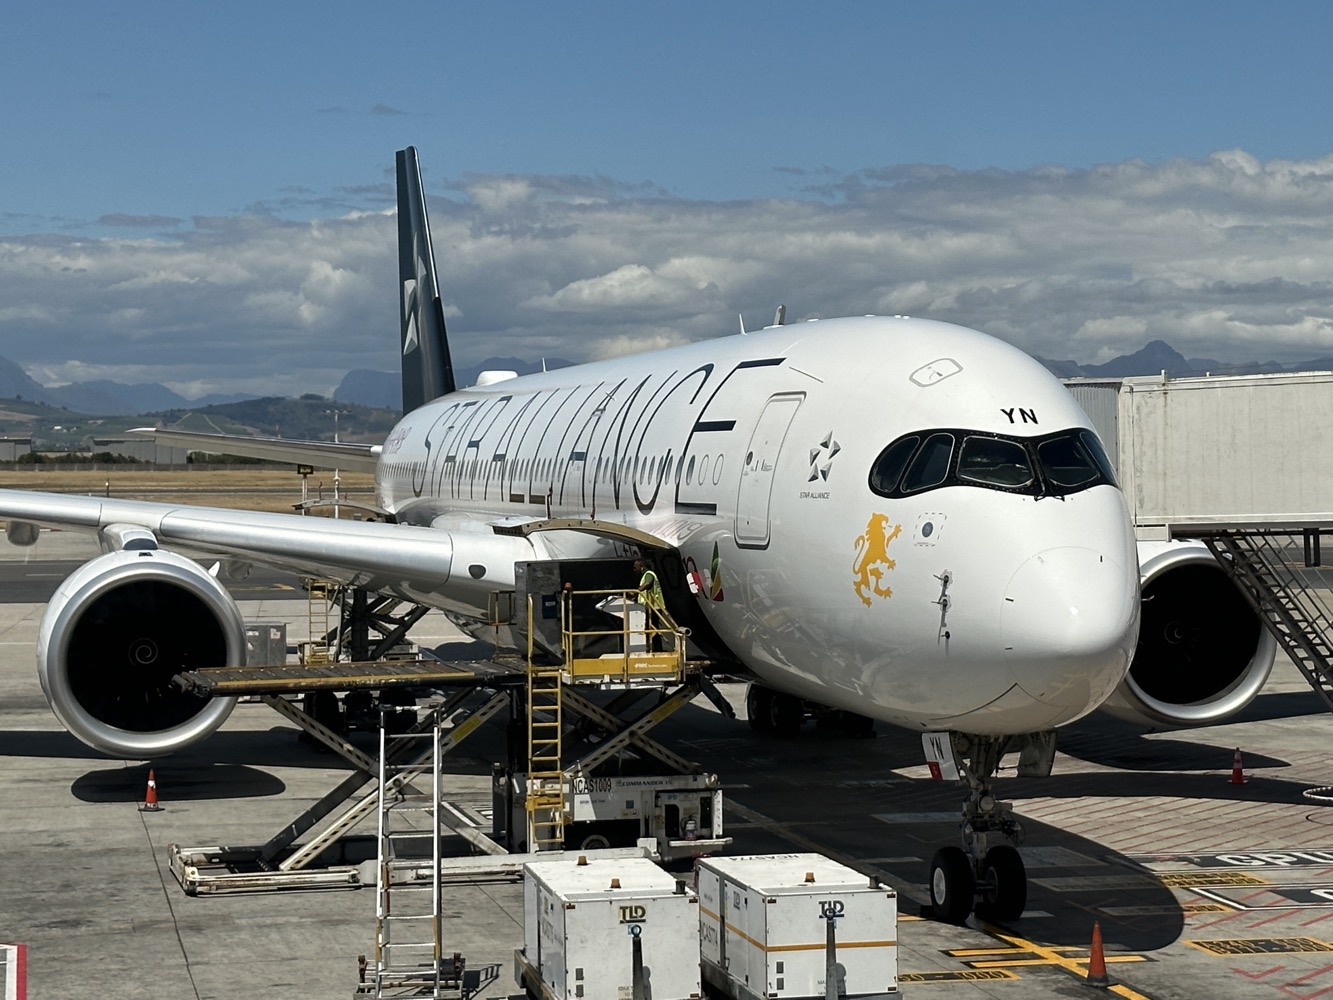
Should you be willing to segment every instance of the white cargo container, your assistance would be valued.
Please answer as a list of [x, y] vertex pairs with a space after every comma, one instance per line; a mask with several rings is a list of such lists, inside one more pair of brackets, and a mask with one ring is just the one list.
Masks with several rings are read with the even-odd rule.
[[[896, 892], [848, 867], [815, 853], [701, 859], [697, 871], [702, 969], [704, 982], [736, 1000], [759, 1000], [763, 998], [873, 998], [898, 996]], [[825, 992], [830, 964], [836, 977], [832, 994]]]
[[696, 895], [648, 859], [581, 859], [568, 857], [524, 864], [524, 948], [515, 953], [515, 979], [530, 995], [547, 1000], [634, 1000], [635, 967], [639, 966], [646, 990], [640, 995], [657, 1000], [688, 1000], [701, 996]]

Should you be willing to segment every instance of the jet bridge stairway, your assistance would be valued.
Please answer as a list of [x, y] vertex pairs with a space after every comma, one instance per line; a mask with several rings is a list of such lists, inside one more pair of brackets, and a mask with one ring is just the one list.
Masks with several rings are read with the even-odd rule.
[[1333, 610], [1311, 582], [1320, 576], [1320, 529], [1220, 528], [1196, 528], [1175, 531], [1176, 537], [1196, 537], [1206, 545], [1258, 615], [1329, 709], [1333, 711], [1333, 641], [1329, 635], [1333, 622]]

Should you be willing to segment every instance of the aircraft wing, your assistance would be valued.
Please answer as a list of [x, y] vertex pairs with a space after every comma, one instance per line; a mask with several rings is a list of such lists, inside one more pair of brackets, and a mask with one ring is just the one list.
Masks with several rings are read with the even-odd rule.
[[159, 444], [186, 448], [190, 450], [296, 464], [305, 464], [326, 469], [375, 472], [381, 446], [355, 443], [340, 443], [246, 436], [148, 428], [130, 430], [133, 435], [152, 438]]
[[[124, 535], [126, 529], [149, 530], [163, 547], [225, 555], [372, 589], [407, 583], [418, 589], [438, 590], [448, 581], [459, 532], [379, 522], [340, 520], [311, 516], [0, 489], [0, 519], [101, 533], [106, 537]], [[487, 529], [476, 541], [484, 546], [494, 535]]]

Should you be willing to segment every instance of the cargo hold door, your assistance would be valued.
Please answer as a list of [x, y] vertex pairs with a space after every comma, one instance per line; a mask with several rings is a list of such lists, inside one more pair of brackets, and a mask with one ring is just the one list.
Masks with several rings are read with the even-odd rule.
[[764, 407], [747, 448], [738, 488], [735, 536], [737, 546], [763, 548], [769, 544], [771, 495], [782, 445], [796, 412], [804, 398], [804, 393], [790, 393], [772, 396]]

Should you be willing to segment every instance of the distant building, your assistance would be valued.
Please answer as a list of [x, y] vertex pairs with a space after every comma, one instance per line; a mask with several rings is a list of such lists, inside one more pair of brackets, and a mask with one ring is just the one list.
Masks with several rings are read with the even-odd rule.
[[90, 436], [84, 439], [84, 447], [89, 453], [106, 452], [116, 455], [135, 459], [141, 462], [162, 465], [178, 465], [187, 463], [188, 449], [161, 445], [149, 438], [127, 437], [98, 437]]
[[31, 437], [0, 437], [0, 462], [16, 462], [20, 456], [30, 454], [33, 450]]

